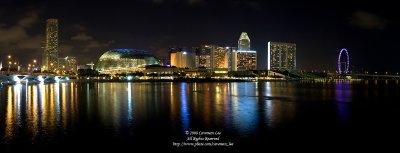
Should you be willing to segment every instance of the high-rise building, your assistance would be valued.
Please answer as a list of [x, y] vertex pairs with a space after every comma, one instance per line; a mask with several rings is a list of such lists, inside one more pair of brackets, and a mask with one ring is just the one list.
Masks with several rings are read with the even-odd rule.
[[237, 59], [236, 65], [237, 63], [237, 69], [238, 71], [249, 70], [255, 70], [257, 67], [257, 56], [256, 51], [250, 50], [238, 50], [236, 54], [237, 54], [236, 61]]
[[58, 70], [66, 72], [76, 72], [77, 70], [77, 62], [75, 57], [72, 57], [68, 56], [64, 58], [59, 58], [58, 60], [59, 68]]
[[228, 64], [229, 62], [228, 70], [232, 71], [236, 71], [255, 70], [257, 67], [257, 52], [253, 50], [250, 50], [250, 40], [246, 32], [242, 32], [239, 39], [238, 44], [238, 49], [234, 48], [233, 47], [229, 49], [229, 56], [230, 58]]
[[67, 71], [76, 72], [77, 70], [77, 62], [76, 57], [72, 57], [68, 56], [64, 59], [66, 59], [66, 69]]
[[45, 42], [43, 58], [44, 58], [42, 61], [42, 66], [44, 70], [48, 70], [53, 71], [57, 70], [59, 65], [58, 62], [59, 49], [58, 46], [58, 20], [56, 19], [48, 19], [46, 25], [46, 38]]
[[268, 54], [267, 52], [268, 60], [268, 70], [292, 70], [296, 69], [296, 44], [294, 43], [273, 42], [268, 42]]
[[196, 66], [195, 61], [196, 57], [195, 53], [192, 52], [185, 48], [178, 48], [180, 49], [174, 48], [170, 48], [170, 54], [171, 66], [175, 66], [179, 68], [193, 68]]
[[235, 47], [227, 47], [228, 51], [228, 71], [237, 71], [237, 48]]
[[59, 69], [57, 70], [62, 71], [66, 71], [67, 69], [67, 58], [60, 58], [58, 59]]
[[215, 50], [216, 46], [214, 45], [203, 45], [198, 48], [195, 48], [196, 58], [196, 67], [200, 67], [211, 68], [214, 63], [213, 58], [213, 51]]
[[246, 32], [242, 32], [238, 41], [238, 50], [250, 50], [250, 40], [248, 34]]
[[213, 50], [212, 59], [213, 63], [212, 67], [215, 69], [222, 69], [228, 68], [228, 61], [229, 53], [228, 55], [229, 47], [218, 47]]

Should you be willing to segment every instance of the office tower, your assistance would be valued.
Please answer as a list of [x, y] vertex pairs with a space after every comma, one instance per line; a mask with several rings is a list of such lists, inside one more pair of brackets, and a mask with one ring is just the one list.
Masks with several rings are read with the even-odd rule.
[[44, 58], [42, 61], [42, 66], [44, 70], [53, 71], [57, 70], [59, 65], [58, 64], [58, 57], [59, 53], [58, 42], [58, 20], [56, 19], [48, 19], [46, 25], [46, 38], [45, 42], [43, 58]]
[[246, 32], [242, 32], [238, 41], [238, 50], [250, 50], [250, 41], [249, 37]]
[[250, 40], [246, 32], [242, 32], [239, 39], [238, 44], [238, 50], [231, 49], [230, 56], [231, 60], [230, 64], [235, 64], [230, 67], [231, 71], [236, 71], [255, 70], [257, 67], [257, 56], [256, 51], [252, 50], [250, 50]]
[[273, 42], [268, 42], [268, 66], [268, 70], [292, 70], [296, 69], [296, 44], [294, 43]]
[[194, 49], [196, 54], [196, 60], [195, 58], [196, 63], [196, 67], [200, 67], [211, 68], [214, 63], [213, 58], [213, 51], [215, 50], [216, 46], [214, 45], [202, 45], [199, 47]]
[[237, 71], [237, 48], [235, 47], [227, 47], [228, 51], [228, 71]]
[[228, 60], [229, 54], [228, 56], [229, 47], [218, 47], [213, 50], [212, 59], [212, 64], [213, 62], [212, 68], [215, 69], [228, 68]]
[[196, 57], [195, 53], [194, 53], [190, 51], [186, 48], [170, 48], [170, 54], [171, 66], [175, 66], [179, 68], [193, 68], [196, 66], [195, 62]]
[[72, 57], [68, 56], [65, 58], [66, 63], [65, 70], [67, 71], [76, 72], [77, 70], [77, 62], [76, 57]]
[[237, 62], [237, 70], [255, 70], [257, 67], [257, 56], [256, 51], [248, 50], [247, 51], [243, 50], [238, 50], [236, 54], [237, 54], [236, 58]]

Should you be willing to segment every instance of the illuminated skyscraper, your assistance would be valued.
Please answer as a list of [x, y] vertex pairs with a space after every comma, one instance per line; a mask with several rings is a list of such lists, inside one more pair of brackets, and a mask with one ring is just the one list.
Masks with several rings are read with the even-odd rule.
[[196, 57], [195, 53], [193, 53], [186, 48], [170, 48], [170, 54], [171, 66], [175, 66], [179, 68], [194, 68], [195, 66], [195, 61]]
[[235, 47], [227, 47], [228, 51], [228, 71], [237, 71], [237, 48]]
[[215, 45], [202, 45], [199, 47], [194, 49], [196, 54], [196, 60], [195, 58], [196, 63], [196, 67], [200, 67], [211, 68], [214, 64], [213, 57], [213, 53], [216, 47]]
[[268, 42], [268, 66], [268, 70], [292, 70], [296, 69], [296, 44], [294, 43], [273, 42]]
[[54, 71], [58, 69], [58, 57], [59, 53], [58, 44], [58, 20], [56, 19], [48, 19], [46, 25], [46, 38], [45, 42], [43, 58], [42, 63], [43, 70], [49, 70]]
[[238, 41], [238, 50], [250, 50], [250, 40], [246, 32], [242, 32]]
[[250, 50], [238, 50], [236, 54], [237, 54], [237, 70], [241, 71], [246, 70], [255, 70], [257, 67], [257, 56], [256, 51]]
[[229, 52], [230, 56], [229, 64], [229, 70], [233, 71], [237, 71], [254, 70], [257, 68], [257, 55], [256, 51], [252, 50], [250, 50], [250, 40], [246, 32], [242, 32], [239, 39], [238, 44], [238, 50], [234, 49], [236, 48], [231, 48]]
[[72, 57], [68, 56], [64, 58], [59, 58], [58, 62], [59, 66], [59, 70], [67, 72], [76, 72], [77, 70], [77, 62], [75, 57]]
[[213, 50], [212, 63], [213, 63], [212, 67], [215, 69], [227, 69], [228, 67], [228, 58], [229, 56], [228, 51], [229, 47], [218, 47]]

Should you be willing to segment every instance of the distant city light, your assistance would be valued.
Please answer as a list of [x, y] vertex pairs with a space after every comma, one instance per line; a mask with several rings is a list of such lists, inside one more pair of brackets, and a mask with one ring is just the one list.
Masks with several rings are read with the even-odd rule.
[[256, 51], [250, 50], [239, 50], [236, 52], [243, 53], [256, 53]]

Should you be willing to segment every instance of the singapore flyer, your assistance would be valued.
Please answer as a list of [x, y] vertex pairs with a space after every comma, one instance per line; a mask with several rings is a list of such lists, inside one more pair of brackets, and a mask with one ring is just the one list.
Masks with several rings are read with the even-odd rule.
[[[348, 74], [349, 66], [350, 65], [349, 62], [349, 55], [347, 49], [344, 48], [342, 49], [341, 50], [338, 57], [338, 73], [341, 74], [347, 75]], [[347, 58], [346, 57], [345, 61], [342, 61], [341, 57], [343, 52], [345, 53]], [[343, 70], [342, 68], [343, 64], [342, 66], [343, 63], [344, 65], [343, 69], [344, 68]]]

